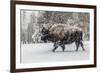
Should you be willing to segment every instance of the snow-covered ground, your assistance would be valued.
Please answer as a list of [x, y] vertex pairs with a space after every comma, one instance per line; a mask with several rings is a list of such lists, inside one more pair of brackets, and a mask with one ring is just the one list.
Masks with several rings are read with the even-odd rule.
[[90, 52], [89, 46], [89, 42], [85, 41], [83, 42], [85, 49], [85, 51], [82, 51], [82, 49], [80, 46], [79, 49], [76, 53], [75, 49], [76, 49], [75, 43], [71, 44], [67, 44], [66, 47], [65, 52], [62, 52], [62, 50], [60, 46], [56, 51], [57, 52], [52, 52], [53, 47], [53, 43], [45, 43], [31, 44], [21, 44], [21, 63], [27, 64], [28, 63], [39, 63], [43, 62], [41, 63], [46, 62], [61, 62], [59, 61], [64, 62], [62, 61], [66, 62], [64, 61], [70, 61], [85, 60], [89, 60]]

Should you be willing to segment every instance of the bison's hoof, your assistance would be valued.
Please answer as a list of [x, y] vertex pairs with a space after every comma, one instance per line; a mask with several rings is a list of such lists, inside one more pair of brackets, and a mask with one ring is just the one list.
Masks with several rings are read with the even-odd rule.
[[79, 50], [74, 50], [77, 52]]
[[55, 50], [52, 50], [52, 52], [55, 52]]
[[82, 50], [85, 51], [85, 49]]
[[64, 53], [64, 50], [63, 51]]

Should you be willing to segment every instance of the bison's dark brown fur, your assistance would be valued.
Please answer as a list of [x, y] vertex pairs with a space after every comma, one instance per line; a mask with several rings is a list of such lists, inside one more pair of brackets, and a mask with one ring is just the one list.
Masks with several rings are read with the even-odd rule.
[[53, 25], [50, 29], [49, 27], [49, 31], [52, 35], [53, 33], [55, 37], [59, 39], [63, 39], [64, 37], [64, 26], [62, 25], [58, 25], [56, 23], [54, 27]]
[[83, 46], [82, 39], [82, 35], [83, 33], [81, 29], [77, 27], [66, 27], [69, 29], [65, 30], [65, 27], [62, 25], [57, 25], [55, 26], [50, 27], [52, 28], [46, 29], [43, 27], [42, 32], [41, 30], [43, 37], [42, 35], [41, 40], [43, 40], [45, 42], [50, 41], [54, 42], [54, 47], [53, 52], [59, 47], [57, 46], [61, 46], [64, 52], [65, 48], [66, 43], [67, 44], [70, 44], [74, 42], [75, 42], [76, 46], [76, 52], [78, 49], [80, 44], [83, 49], [84, 50], [85, 50]]

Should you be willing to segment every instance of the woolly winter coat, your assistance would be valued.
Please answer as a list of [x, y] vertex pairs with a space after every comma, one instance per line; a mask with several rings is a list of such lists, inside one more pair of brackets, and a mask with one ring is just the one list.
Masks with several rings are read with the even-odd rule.
[[49, 28], [50, 33], [54, 34], [56, 37], [57, 38], [61, 40], [64, 38], [64, 26], [60, 24], [54, 24], [54, 25], [50, 27], [52, 28]]

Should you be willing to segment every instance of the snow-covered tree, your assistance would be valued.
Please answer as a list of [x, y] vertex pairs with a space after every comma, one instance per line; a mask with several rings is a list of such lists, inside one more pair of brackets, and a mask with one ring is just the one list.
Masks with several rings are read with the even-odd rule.
[[[82, 29], [84, 33], [84, 39], [89, 40], [89, 22], [90, 24], [89, 19], [89, 13], [72, 12], [67, 12], [51, 11], [43, 11], [37, 10], [39, 11], [34, 10], [36, 11], [32, 10], [21, 10], [21, 42], [26, 43], [36, 43], [41, 42], [40, 38], [41, 36], [41, 32], [42, 26], [46, 27], [48, 29], [55, 24], [55, 25], [58, 24], [62, 24], [60, 25], [64, 24], [65, 26], [73, 26], [71, 27], [75, 26], [78, 27]], [[68, 27], [66, 27], [67, 30]]]

